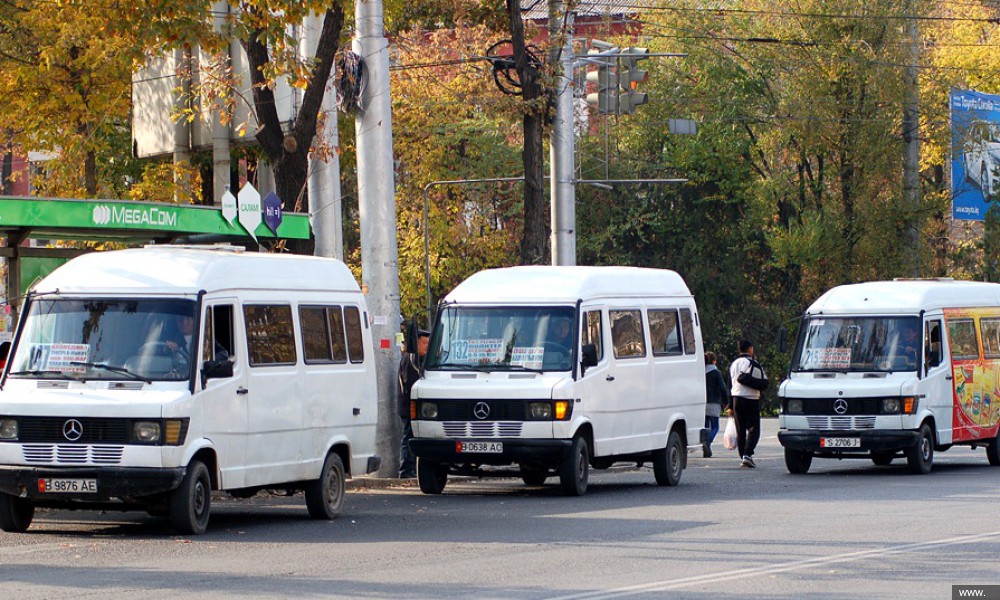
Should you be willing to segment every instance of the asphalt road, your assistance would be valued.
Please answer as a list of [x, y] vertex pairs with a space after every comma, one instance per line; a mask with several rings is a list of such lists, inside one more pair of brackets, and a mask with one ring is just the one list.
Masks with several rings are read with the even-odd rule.
[[355, 488], [349, 493], [344, 517], [334, 522], [309, 521], [302, 497], [260, 496], [250, 500], [223, 499], [215, 504], [208, 534], [194, 537], [174, 537], [166, 522], [138, 513], [40, 511], [27, 535], [0, 534], [0, 598], [326, 598], [465, 598], [600, 599], [605, 598], [950, 599], [952, 584], [1000, 584], [1000, 468], [989, 467], [983, 450], [959, 448], [938, 455], [931, 476], [908, 475], [903, 464], [877, 468], [868, 461], [815, 461], [808, 476], [792, 476], [785, 471], [773, 420], [767, 422], [756, 469], [740, 469], [735, 454], [718, 449], [716, 459], [693, 454], [678, 488], [657, 488], [650, 469], [619, 468], [592, 473], [591, 486], [584, 498], [563, 498], [553, 478], [548, 486], [530, 488], [513, 479], [451, 482], [441, 497], [423, 496], [415, 487]]

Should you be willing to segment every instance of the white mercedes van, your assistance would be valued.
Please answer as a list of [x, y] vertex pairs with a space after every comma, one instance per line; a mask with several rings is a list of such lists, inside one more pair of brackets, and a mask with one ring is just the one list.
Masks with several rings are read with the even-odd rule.
[[784, 447], [786, 467], [793, 474], [807, 473], [813, 458], [870, 459], [875, 465], [886, 466], [902, 456], [913, 473], [924, 474], [931, 470], [935, 451], [943, 451], [957, 445], [985, 448], [990, 465], [1000, 465], [1000, 288], [998, 284], [941, 279], [871, 282], [834, 287], [817, 299], [804, 315], [789, 374], [778, 390], [781, 403], [778, 439]]
[[651, 462], [658, 485], [677, 485], [686, 466], [687, 448], [702, 443], [706, 399], [703, 348], [695, 300], [681, 277], [674, 271], [625, 267], [567, 267], [527, 266], [483, 271], [468, 278], [444, 299], [438, 312], [422, 379], [413, 386], [411, 409], [414, 436], [409, 445], [418, 458], [417, 468], [420, 490], [434, 495], [444, 490], [449, 472], [476, 475], [505, 474], [504, 470], [490, 467], [516, 467], [525, 484], [538, 485], [557, 474], [567, 495], [583, 495], [587, 488], [590, 467], [604, 469], [618, 461]]
[[234, 248], [192, 248], [163, 246], [88, 254], [68, 262], [35, 286], [27, 298], [0, 385], [0, 529], [21, 533], [29, 527], [36, 507], [137, 509], [169, 517], [178, 533], [202, 533], [207, 526], [213, 489], [244, 498], [266, 488], [304, 490], [309, 516], [326, 519], [340, 515], [347, 477], [376, 470], [375, 440], [377, 388], [365, 299], [347, 266], [333, 259], [243, 252]]

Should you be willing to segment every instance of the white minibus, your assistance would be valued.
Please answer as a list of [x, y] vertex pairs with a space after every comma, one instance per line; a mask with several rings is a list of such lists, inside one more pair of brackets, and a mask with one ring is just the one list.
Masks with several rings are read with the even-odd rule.
[[342, 509], [346, 477], [376, 470], [375, 437], [377, 387], [366, 305], [358, 285], [346, 265], [333, 259], [243, 252], [233, 247], [201, 248], [163, 246], [87, 254], [66, 263], [34, 287], [27, 297], [0, 386], [0, 529], [21, 533], [30, 526], [36, 507], [142, 510], [169, 517], [178, 533], [204, 533], [208, 523], [213, 490], [247, 498], [262, 489], [304, 490], [309, 516], [322, 519], [336, 518]]
[[658, 485], [677, 485], [686, 464], [688, 447], [702, 444], [706, 400], [703, 349], [695, 300], [681, 277], [674, 271], [625, 267], [579, 267], [527, 266], [480, 271], [456, 287], [440, 304], [422, 379], [413, 386], [411, 409], [414, 436], [409, 445], [418, 458], [418, 482], [423, 493], [440, 494], [450, 473], [476, 475], [504, 474], [502, 467], [514, 467], [527, 485], [539, 485], [556, 474], [566, 495], [582, 495], [587, 489], [590, 468], [605, 469], [618, 461], [651, 462]]
[[890, 465], [896, 458], [905, 457], [909, 470], [920, 475], [931, 470], [935, 451], [943, 451], [957, 445], [985, 448], [990, 465], [1000, 465], [998, 433], [1000, 429], [1000, 284], [943, 280], [901, 280], [838, 286], [825, 293], [804, 313], [788, 376], [778, 389], [781, 406], [779, 441], [784, 447], [786, 467], [792, 473], [807, 473], [813, 458], [870, 458], [875, 465]]

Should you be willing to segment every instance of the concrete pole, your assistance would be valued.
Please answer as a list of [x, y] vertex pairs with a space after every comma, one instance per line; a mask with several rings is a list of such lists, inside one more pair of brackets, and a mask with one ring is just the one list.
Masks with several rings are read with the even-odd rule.
[[[316, 143], [323, 145], [330, 149], [326, 159], [314, 154], [310, 156], [308, 192], [311, 221], [315, 239], [314, 255], [344, 259], [339, 155], [334, 151], [339, 147], [338, 118], [336, 92], [330, 83], [334, 79], [335, 71], [331, 71], [330, 79], [322, 101], [321, 110], [326, 117], [322, 140], [317, 139]], [[314, 13], [306, 18], [304, 26], [305, 33], [304, 48], [306, 56], [314, 56], [321, 32], [324, 18], [321, 14]]]
[[[223, 122], [223, 115], [224, 107], [220, 107], [212, 115], [213, 165], [213, 203], [217, 206], [221, 205], [223, 196], [230, 185], [231, 176], [230, 131], [229, 125]], [[217, 2], [213, 5], [214, 25], [217, 32], [224, 33], [226, 38], [230, 37], [227, 19], [229, 12], [229, 2]], [[202, 53], [203, 65], [215, 57]], [[231, 65], [231, 56], [227, 56], [227, 63]], [[219, 102], [225, 102], [225, 98], [221, 98]]]
[[909, 38], [909, 55], [905, 76], [905, 97], [902, 121], [902, 131], [904, 143], [903, 190], [905, 207], [910, 214], [910, 221], [905, 244], [911, 254], [908, 269], [909, 276], [918, 278], [921, 274], [921, 247], [920, 224], [921, 194], [919, 176], [920, 147], [919, 142], [919, 79], [920, 37], [917, 19], [917, 3], [911, 0], [909, 17], [906, 21], [906, 31]]
[[377, 451], [382, 460], [378, 475], [382, 477], [394, 477], [398, 474], [401, 427], [395, 404], [398, 369], [400, 353], [394, 341], [396, 333], [400, 331], [398, 255], [394, 190], [394, 166], [392, 140], [388, 41], [384, 36], [382, 0], [358, 0], [355, 4], [356, 37], [353, 43], [354, 50], [363, 60], [367, 79], [358, 114], [355, 119], [362, 264], [362, 281], [372, 319], [372, 335], [375, 342], [379, 408], [377, 430]]
[[555, 119], [552, 130], [550, 148], [551, 240], [553, 265], [576, 265], [576, 254], [574, 161], [575, 157], [573, 51], [573, 13], [565, 14], [565, 3], [561, 0], [549, 0], [549, 36], [563, 35], [563, 44], [551, 49], [551, 62], [558, 65], [556, 83], [557, 91]]

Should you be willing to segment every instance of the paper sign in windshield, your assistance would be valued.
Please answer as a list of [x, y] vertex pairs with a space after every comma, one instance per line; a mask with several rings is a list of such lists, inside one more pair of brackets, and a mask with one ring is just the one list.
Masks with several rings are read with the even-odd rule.
[[90, 345], [86, 344], [51, 343], [53, 344], [36, 344], [32, 345], [29, 353], [28, 370], [56, 371], [69, 372], [85, 372], [87, 367], [73, 363], [89, 362]]
[[454, 344], [454, 356], [457, 361], [471, 363], [498, 362], [502, 357], [503, 340], [499, 339], [483, 339], [479, 340], [457, 340]]
[[808, 350], [805, 363], [807, 368], [822, 369], [849, 369], [851, 364], [851, 348], [823, 348], [819, 349]]
[[541, 369], [543, 363], [544, 347], [513, 347], [510, 364], [524, 367], [530, 369]]

